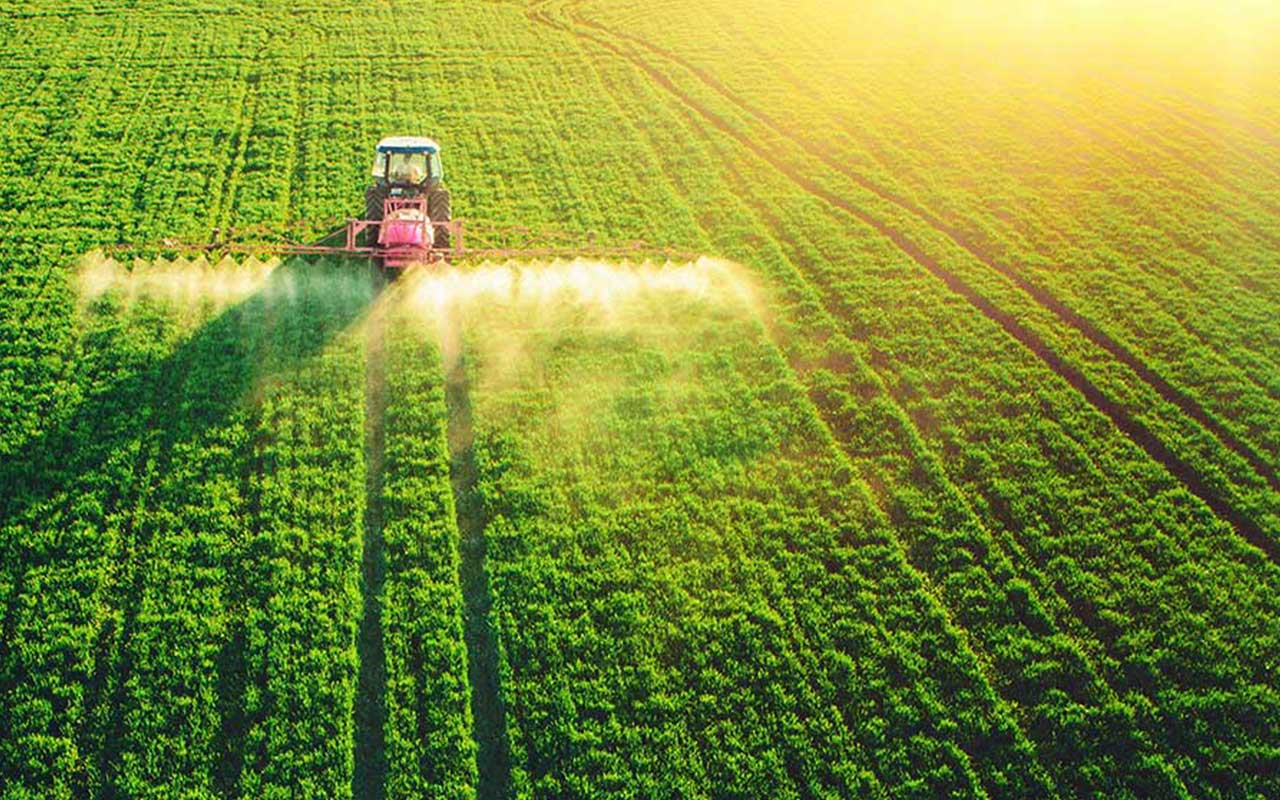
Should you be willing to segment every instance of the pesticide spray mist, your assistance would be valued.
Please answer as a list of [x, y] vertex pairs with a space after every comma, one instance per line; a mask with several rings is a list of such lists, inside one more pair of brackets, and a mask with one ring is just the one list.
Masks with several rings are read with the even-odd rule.
[[[657, 408], [684, 404], [682, 399], [703, 395], [701, 369], [709, 352], [761, 335], [759, 294], [747, 270], [728, 262], [706, 258], [687, 263], [623, 264], [583, 260], [536, 263], [487, 264], [459, 268], [434, 266], [411, 270], [395, 282], [381, 299], [389, 330], [403, 336], [407, 328], [433, 343], [441, 357], [443, 375], [452, 387], [464, 386], [485, 428], [518, 428], [523, 442], [543, 442], [530, 450], [538, 460], [557, 458], [590, 441], [598, 448], [609, 442], [611, 413], [624, 406], [623, 398], [645, 396], [644, 404]], [[450, 434], [460, 442], [473, 436], [469, 430]]]
[[227, 257], [214, 264], [203, 258], [147, 261], [138, 260], [130, 264], [124, 264], [94, 251], [82, 258], [75, 275], [77, 293], [82, 303], [91, 302], [109, 294], [128, 306], [144, 297], [181, 307], [197, 306], [208, 303], [216, 308], [233, 304], [259, 291], [280, 262], [276, 259], [265, 261], [250, 258], [240, 261]]
[[[709, 258], [683, 263], [612, 263], [584, 260], [525, 263], [486, 263], [473, 266], [425, 265], [411, 268], [378, 293], [373, 274], [359, 264], [225, 258], [213, 265], [203, 258], [120, 263], [96, 253], [83, 258], [76, 275], [80, 304], [87, 309], [100, 297], [111, 301], [105, 313], [115, 313], [143, 300], [171, 308], [184, 327], [197, 329], [217, 317], [224, 328], [230, 325], [262, 352], [262, 369], [271, 369], [273, 347], [289, 338], [303, 310], [329, 309], [327, 337], [358, 336], [371, 319], [389, 320], [398, 328], [408, 327], [437, 346], [445, 376], [452, 375], [465, 355], [474, 389], [499, 389], [531, 379], [553, 349], [604, 341], [671, 354], [699, 347], [711, 324], [761, 319], [763, 307], [749, 272], [733, 263]], [[595, 391], [604, 390], [609, 374], [583, 375]]]
[[[385, 308], [407, 311], [432, 332], [446, 358], [456, 357], [462, 332], [468, 325], [502, 319], [544, 324], [573, 309], [581, 322], [601, 327], [623, 328], [646, 324], [639, 309], [665, 300], [700, 303], [721, 308], [735, 307], [753, 313], [760, 307], [755, 287], [745, 269], [720, 259], [702, 258], [690, 263], [634, 264], [580, 260], [539, 263], [487, 263], [472, 267], [424, 266], [411, 268], [388, 288], [381, 301]], [[83, 257], [74, 276], [78, 298], [86, 304], [108, 295], [127, 305], [145, 298], [182, 308], [208, 304], [217, 309], [264, 293], [287, 300], [299, 292], [299, 276], [313, 273], [306, 265], [295, 270], [282, 269], [280, 260], [234, 259], [227, 257], [213, 264], [204, 258], [142, 261], [124, 264], [95, 251]], [[363, 282], [366, 274], [353, 265], [338, 283]]]
[[388, 308], [406, 310], [438, 344], [447, 371], [455, 365], [464, 346], [481, 350], [490, 372], [500, 372], [500, 364], [519, 361], [523, 341], [531, 334], [560, 326], [653, 335], [679, 336], [680, 326], [671, 324], [672, 315], [691, 306], [731, 310], [742, 315], [758, 315], [758, 292], [745, 269], [726, 261], [704, 258], [686, 264], [617, 264], [584, 260], [527, 263], [483, 264], [472, 268], [430, 267], [411, 270], [387, 293]]

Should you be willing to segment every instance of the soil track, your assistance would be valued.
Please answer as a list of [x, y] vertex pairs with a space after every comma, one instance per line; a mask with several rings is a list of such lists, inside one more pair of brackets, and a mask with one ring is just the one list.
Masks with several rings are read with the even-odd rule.
[[[791, 142], [808, 154], [882, 200], [907, 212], [950, 240], [986, 267], [1002, 275], [1039, 304], [1131, 370], [1161, 396], [1214, 435], [1224, 445], [1243, 458], [1274, 489], [1280, 490], [1280, 476], [1268, 461], [1211, 415], [1194, 399], [1165, 379], [1124, 345], [1042, 287], [1025, 278], [1015, 269], [1001, 262], [987, 249], [925, 208], [890, 190], [829, 155], [806, 140], [790, 133], [774, 119], [742, 99], [706, 71], [678, 55], [638, 37], [612, 29], [570, 11], [572, 22], [634, 45], [685, 70], [726, 101], [779, 136]], [[581, 32], [572, 25], [550, 22], [546, 12], [531, 16], [539, 21], [593, 40], [636, 65], [723, 131], [742, 142], [808, 191], [851, 213], [846, 203], [805, 181], [801, 184], [793, 170], [785, 170], [759, 145], [736, 131], [682, 90], [675, 83], [641, 59], [597, 38]], [[899, 243], [906, 236], [900, 232], [887, 233], [889, 226], [859, 211], [857, 216], [890, 238], [918, 262], [919, 258]], [[842, 127], [849, 136], [856, 137], [856, 132]]]
[[[381, 800], [385, 795], [387, 764], [385, 751], [386, 691], [387, 675], [381, 616], [386, 568], [383, 496], [385, 448], [386, 372], [384, 353], [385, 322], [383, 310], [376, 304], [369, 318], [366, 345], [366, 422], [365, 427], [366, 499], [361, 587], [363, 606], [357, 637], [359, 669], [355, 703], [353, 797], [362, 800]], [[379, 289], [382, 278], [374, 272], [372, 278]]]
[[477, 796], [478, 800], [504, 800], [510, 796], [510, 767], [504, 706], [500, 691], [497, 645], [490, 616], [492, 603], [485, 563], [485, 530], [489, 522], [477, 489], [478, 472], [474, 455], [472, 417], [468, 381], [463, 360], [459, 359], [447, 376], [446, 397], [449, 412], [448, 437], [451, 461], [450, 475], [460, 536], [460, 579], [464, 596], [464, 636], [468, 653], [468, 672], [472, 691], [473, 735], [477, 745], [477, 763], [479, 778]]
[[[1215, 513], [1274, 563], [1280, 564], [1280, 544], [1172, 450], [1145, 425], [1112, 400], [1081, 371], [1064, 360], [1042, 338], [937, 261], [901, 231], [813, 181], [772, 154], [765, 146], [747, 136], [686, 91], [651, 63], [606, 37], [627, 39], [598, 24], [576, 18], [558, 19], [538, 4], [527, 10], [529, 19], [598, 46], [635, 66], [659, 87], [715, 129], [735, 140], [806, 192], [873, 229], [1043, 361], [1048, 366]], [[1164, 380], [1124, 347], [1051, 295], [1017, 275], [1011, 268], [998, 263], [932, 215], [841, 165], [831, 165], [880, 198], [913, 214], [987, 266], [1000, 273], [1058, 317], [1127, 366], [1159, 394], [1217, 436], [1221, 442], [1246, 460], [1269, 485], [1280, 490], [1280, 480], [1264, 460], [1222, 427], [1193, 400]], [[748, 113], [771, 127], [773, 123], [758, 112], [747, 108]], [[795, 143], [810, 152], [808, 144], [794, 139]], [[730, 96], [726, 98], [741, 108], [741, 101]]]

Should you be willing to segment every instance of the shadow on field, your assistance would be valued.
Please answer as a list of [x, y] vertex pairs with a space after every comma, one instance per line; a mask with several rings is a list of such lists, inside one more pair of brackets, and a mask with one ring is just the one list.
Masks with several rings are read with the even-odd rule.
[[[199, 500], [183, 492], [188, 483], [220, 475], [238, 486], [240, 532], [251, 530], [257, 516], [252, 488], [256, 425], [248, 424], [249, 435], [227, 436], [218, 429], [254, 419], [263, 396], [366, 314], [380, 285], [364, 261], [309, 262], [294, 258], [271, 269], [223, 308], [157, 360], [175, 320], [205, 312], [175, 305], [175, 296], [123, 295], [110, 287], [86, 304], [76, 376], [80, 396], [55, 424], [0, 463], [0, 569], [7, 571], [0, 648], [0, 695], [16, 699], [0, 708], [0, 729], [8, 731], [10, 746], [0, 753], [0, 775], [38, 791], [59, 774], [77, 796], [114, 797], [122, 749], [128, 746], [126, 714], [129, 709], [127, 685], [134, 666], [129, 659], [155, 531], [200, 535]], [[244, 717], [243, 699], [251, 674], [245, 659], [244, 615], [236, 610], [264, 603], [267, 590], [237, 542], [225, 542], [219, 550], [179, 550], [182, 568], [225, 570], [227, 629], [217, 661], [216, 687], [222, 728], [216, 744], [214, 788], [233, 793], [243, 764], [244, 731], [255, 721]], [[41, 741], [51, 736], [71, 744], [80, 755], [73, 776], [45, 766]], [[23, 703], [52, 706], [52, 718], [40, 723], [24, 718]], [[65, 696], [83, 691], [82, 703], [67, 709]], [[199, 301], [199, 285], [178, 296]]]

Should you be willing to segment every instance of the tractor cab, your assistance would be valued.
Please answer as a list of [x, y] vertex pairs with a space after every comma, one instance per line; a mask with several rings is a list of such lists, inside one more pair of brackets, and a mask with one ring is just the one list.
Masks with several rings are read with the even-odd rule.
[[424, 191], [439, 185], [443, 178], [443, 169], [438, 145], [432, 140], [424, 137], [397, 136], [385, 138], [378, 143], [371, 172], [376, 185], [403, 191]]

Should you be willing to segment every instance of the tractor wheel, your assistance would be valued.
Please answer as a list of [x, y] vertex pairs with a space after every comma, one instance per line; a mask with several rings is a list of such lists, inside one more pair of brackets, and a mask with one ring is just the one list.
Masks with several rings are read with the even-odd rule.
[[383, 212], [384, 201], [388, 195], [388, 188], [384, 186], [375, 185], [369, 187], [366, 192], [366, 207], [365, 218], [371, 220], [380, 220], [382, 216]]
[[[366, 192], [366, 203], [365, 220], [381, 220], [383, 213], [384, 201], [388, 195], [388, 187], [375, 184], [369, 187]], [[374, 225], [366, 228], [365, 233], [365, 242], [367, 246], [374, 246], [378, 239], [379, 226]]]
[[[432, 222], [447, 222], [451, 220], [451, 213], [450, 196], [448, 190], [442, 187], [437, 187], [430, 190], [428, 196], [428, 215]], [[448, 248], [450, 244], [449, 229], [437, 227], [434, 231], [434, 246], [438, 248]]]

